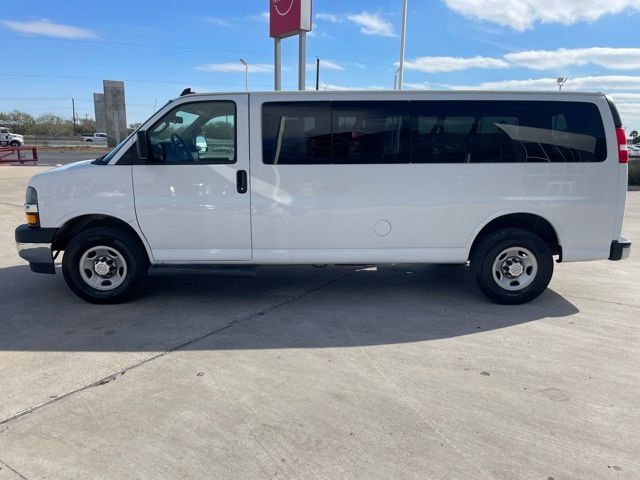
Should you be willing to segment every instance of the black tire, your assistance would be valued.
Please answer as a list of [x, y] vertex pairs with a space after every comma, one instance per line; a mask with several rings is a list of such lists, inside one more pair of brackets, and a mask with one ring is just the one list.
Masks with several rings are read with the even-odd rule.
[[20, 146], [20, 142], [16, 141], [13, 141], [9, 143], [10, 146], [15, 148]]
[[[553, 256], [548, 244], [537, 235], [527, 230], [516, 228], [505, 228], [491, 232], [481, 239], [472, 259], [472, 267], [478, 284], [484, 294], [496, 303], [508, 305], [513, 305], [526, 303], [536, 298], [547, 288], [553, 273]], [[528, 278], [529, 284], [521, 288], [517, 280], [513, 278], [514, 288], [520, 288], [514, 291], [504, 288], [494, 276], [494, 261], [499, 263], [498, 256], [510, 247], [522, 247], [532, 254], [536, 263], [536, 270], [532, 269], [535, 273]], [[502, 278], [500, 269], [496, 270], [495, 277]], [[503, 281], [509, 282], [513, 277], [506, 276]]]
[[[130, 233], [120, 229], [105, 227], [96, 227], [85, 230], [71, 239], [65, 249], [62, 262], [62, 269], [65, 280], [70, 289], [81, 298], [91, 303], [106, 304], [120, 303], [129, 299], [139, 290], [147, 273], [149, 264], [146, 252], [137, 239]], [[125, 262], [125, 273], [121, 284], [114, 288], [106, 291], [95, 288], [85, 281], [80, 271], [80, 262], [85, 253], [97, 246], [104, 246], [113, 248]]]

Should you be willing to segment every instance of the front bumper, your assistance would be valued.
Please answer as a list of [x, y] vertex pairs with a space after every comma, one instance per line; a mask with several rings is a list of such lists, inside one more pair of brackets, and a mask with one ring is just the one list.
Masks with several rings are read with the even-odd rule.
[[610, 253], [609, 260], [618, 261], [627, 258], [630, 254], [631, 246], [631, 242], [621, 237], [618, 241], [613, 241], [610, 248]]
[[33, 272], [54, 274], [55, 270], [51, 247], [57, 228], [34, 228], [24, 224], [17, 227], [15, 231], [15, 240], [19, 256], [29, 262], [30, 267]]

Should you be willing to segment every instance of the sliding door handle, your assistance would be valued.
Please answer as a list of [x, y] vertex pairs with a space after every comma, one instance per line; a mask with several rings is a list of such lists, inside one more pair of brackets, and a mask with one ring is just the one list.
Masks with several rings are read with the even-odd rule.
[[238, 170], [236, 174], [237, 188], [238, 193], [243, 194], [247, 193], [248, 187], [248, 179], [247, 172], [244, 170]]

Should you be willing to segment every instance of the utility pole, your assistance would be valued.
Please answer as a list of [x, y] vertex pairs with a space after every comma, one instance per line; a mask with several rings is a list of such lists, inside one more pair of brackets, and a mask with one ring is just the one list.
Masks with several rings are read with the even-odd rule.
[[399, 67], [398, 84], [398, 90], [402, 90], [403, 86], [403, 81], [404, 61], [405, 55], [406, 33], [407, 7], [407, 0], [403, 0], [402, 18], [401, 41], [401, 46]]
[[319, 57], [316, 57], [316, 90], [319, 90], [319, 85], [320, 65], [320, 61]]
[[76, 134], [77, 130], [76, 126], [76, 122], [75, 103], [74, 98], [72, 98], [72, 115], [73, 127], [73, 131], [74, 135]]

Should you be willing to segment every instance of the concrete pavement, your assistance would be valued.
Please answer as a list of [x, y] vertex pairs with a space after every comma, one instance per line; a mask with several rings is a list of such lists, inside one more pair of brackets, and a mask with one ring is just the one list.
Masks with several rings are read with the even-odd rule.
[[[14, 252], [13, 227], [22, 221], [24, 186], [34, 167], [3, 167], [0, 171], [0, 385], [0, 479], [27, 478], [362, 478], [636, 479], [640, 466], [640, 412], [637, 407], [640, 381], [640, 339], [638, 322], [640, 265], [637, 253], [626, 261], [558, 264], [550, 289], [529, 305], [509, 307], [489, 304], [476, 288], [469, 271], [460, 266], [399, 266], [364, 269], [349, 267], [304, 268], [294, 267], [264, 268], [256, 278], [190, 275], [150, 277], [144, 297], [126, 305], [94, 306], [77, 299], [60, 276], [33, 275]], [[633, 240], [640, 239], [640, 192], [630, 192], [624, 232]]]

